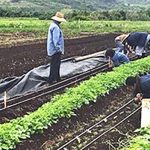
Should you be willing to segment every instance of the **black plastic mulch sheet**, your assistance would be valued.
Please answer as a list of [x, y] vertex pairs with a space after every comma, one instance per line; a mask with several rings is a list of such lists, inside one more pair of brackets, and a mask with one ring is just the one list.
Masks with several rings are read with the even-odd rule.
[[[7, 98], [11, 98], [13, 97], [22, 95], [28, 92], [35, 91], [47, 85], [47, 83], [46, 81], [48, 78], [50, 70], [50, 66], [49, 64], [47, 65], [43, 65], [33, 69], [27, 73], [19, 77], [9, 77], [1, 80], [0, 85], [0, 99], [2, 102], [4, 95], [5, 90], [7, 94]], [[66, 78], [74, 75], [79, 74], [94, 68], [102, 65], [102, 64], [107, 61], [105, 59], [101, 57], [96, 57], [98, 58], [92, 58], [77, 62], [73, 62], [72, 60], [66, 61], [62, 61], [60, 69], [60, 72], [61, 78]]]

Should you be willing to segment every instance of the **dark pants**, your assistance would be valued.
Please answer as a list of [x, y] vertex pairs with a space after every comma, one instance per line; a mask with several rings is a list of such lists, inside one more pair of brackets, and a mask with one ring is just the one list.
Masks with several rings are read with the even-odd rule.
[[51, 83], [55, 81], [60, 81], [60, 71], [61, 57], [61, 52], [60, 52], [58, 53], [57, 53], [52, 56], [51, 57], [50, 72], [49, 79], [49, 83]]
[[150, 50], [150, 40], [149, 40], [146, 45], [146, 47], [145, 45], [146, 50]]

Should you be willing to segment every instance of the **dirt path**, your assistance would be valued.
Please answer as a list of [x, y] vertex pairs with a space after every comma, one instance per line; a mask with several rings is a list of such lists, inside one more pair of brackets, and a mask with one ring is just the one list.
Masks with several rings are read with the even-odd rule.
[[[3, 78], [10, 76], [18, 76], [23, 74], [27, 72], [33, 68], [43, 64], [47, 64], [46, 45], [46, 40], [38, 40], [36, 41], [28, 42], [23, 44], [23, 45], [18, 44], [18, 45], [10, 47], [8, 46], [4, 47], [0, 47], [0, 57], [1, 55], [0, 64], [0, 70], [1, 74], [0, 75], [0, 79]], [[114, 47], [114, 37], [118, 36], [116, 35], [118, 34], [104, 34], [102, 35], [98, 35], [80, 38], [69, 39], [65, 39], [65, 54], [63, 57], [65, 58], [73, 56], [90, 54], [98, 51], [103, 50], [109, 47]]]

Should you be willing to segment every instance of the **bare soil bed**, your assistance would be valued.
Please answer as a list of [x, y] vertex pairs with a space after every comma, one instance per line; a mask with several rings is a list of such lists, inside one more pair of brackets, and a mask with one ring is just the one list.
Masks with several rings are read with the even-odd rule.
[[[127, 102], [132, 98], [131, 93], [132, 89], [127, 89], [127, 87], [121, 87], [121, 88], [113, 91], [108, 95], [104, 97], [97, 97], [98, 101], [95, 103], [91, 103], [90, 105], [84, 106], [79, 110], [76, 111], [77, 116], [71, 117], [70, 119], [62, 118], [57, 124], [50, 127], [41, 134], [34, 135], [29, 139], [25, 140], [21, 143], [17, 145], [17, 150], [36, 150], [45, 149], [46, 147], [54, 149], [56, 145], [59, 145], [63, 143], [67, 140], [71, 139], [71, 137], [77, 134], [82, 130], [92, 125], [95, 121], [99, 120], [99, 116], [105, 116], [109, 114], [121, 106], [126, 102]], [[26, 43], [22, 45], [8, 46], [0, 48], [0, 55], [3, 56], [0, 60], [1, 67], [0, 68], [0, 78], [11, 76], [18, 76], [23, 74], [35, 67], [47, 63], [46, 56], [46, 40], [42, 40], [37, 42]], [[65, 50], [66, 52], [63, 58], [67, 58], [69, 57], [90, 54], [98, 51], [103, 50], [109, 47], [114, 47], [114, 39], [118, 34], [106, 34], [104, 35], [98, 35], [81, 38], [69, 39], [65, 39]], [[137, 114], [121, 127], [118, 129], [123, 132], [131, 132], [139, 126], [140, 115]], [[14, 109], [16, 110], [10, 109], [5, 113], [1, 115], [0, 122], [6, 122], [15, 117], [24, 115], [24, 111], [22, 111], [22, 106], [18, 107]], [[104, 150], [108, 150], [108, 145], [100, 143], [93, 145], [93, 149]], [[28, 107], [29, 111], [33, 111], [42, 104], [44, 100], [42, 98], [40, 103], [39, 99], [35, 107], [34, 102]], [[114, 139], [114, 143], [120, 137], [123, 135], [113, 132], [108, 137]], [[47, 99], [45, 96], [45, 100]], [[7, 118], [5, 117], [10, 116]]]
[[15, 46], [22, 45], [26, 43], [28, 44], [33, 41], [35, 41], [34, 39], [36, 38], [34, 34], [35, 33], [27, 32], [29, 33], [25, 32], [17, 32], [15, 33], [0, 33], [0, 47], [3, 48]]
[[[91, 103], [90, 105], [84, 106], [79, 110], [76, 111], [77, 116], [72, 117], [69, 119], [62, 118], [57, 124], [50, 127], [41, 134], [38, 134], [34, 135], [29, 139], [25, 140], [17, 146], [16, 150], [21, 150], [25, 149], [32, 150], [40, 150], [48, 148], [52, 149], [56, 149], [61, 145], [67, 141], [72, 139], [75, 135], [77, 135], [82, 131], [87, 128], [91, 126], [96, 122], [103, 116], [103, 117], [109, 114], [120, 107], [127, 102], [132, 99], [131, 92], [132, 90], [125, 87], [122, 87], [118, 89], [113, 91], [109, 94], [104, 97], [98, 97], [96, 103]], [[114, 131], [111, 132], [105, 136], [99, 141], [98, 141], [92, 145], [91, 149], [100, 150], [107, 150], [109, 149], [109, 145], [107, 145], [107, 144], [103, 142], [109, 140], [114, 143], [119, 141], [120, 137], [122, 139], [126, 137], [125, 134], [128, 133], [132, 133], [135, 129], [139, 127], [140, 119], [140, 112], [133, 117], [118, 128], [120, 132]], [[111, 123], [110, 126], [111, 128]]]
[[[46, 41], [41, 41], [37, 43], [27, 43], [22, 45], [18, 45], [10, 47], [8, 47], [5, 44], [5, 48], [0, 48], [0, 52], [1, 56], [4, 56], [0, 59], [0, 63], [1, 65], [0, 69], [1, 75], [0, 73], [0, 78], [23, 75], [22, 74], [37, 66], [44, 64], [46, 64]], [[79, 56], [93, 53], [102, 50], [107, 49], [105, 48], [114, 46], [114, 37], [118, 35], [114, 34], [106, 34], [104, 35], [100, 35], [90, 36], [82, 38], [66, 39], [65, 42], [65, 46], [66, 52], [64, 56], [64, 58], [75, 56]], [[50, 96], [46, 96], [46, 97], [35, 99], [37, 100], [32, 100], [32, 102], [27, 103], [27, 105], [22, 104], [13, 108], [8, 108], [5, 112], [1, 112], [0, 117], [0, 123], [8, 122], [10, 120], [17, 117], [22, 116], [26, 114], [26, 112], [30, 112], [34, 111], [44, 103], [48, 101], [48, 100], [52, 98]], [[17, 39], [17, 36], [13, 38]]]
[[[14, 37], [13, 36], [14, 40], [18, 41], [18, 42], [13, 45], [7, 44], [3, 45], [2, 43], [0, 46], [0, 57], [1, 55], [0, 64], [0, 70], [1, 74], [0, 75], [0, 79], [11, 76], [18, 76], [23, 74], [36, 67], [47, 63], [46, 44], [46, 39], [29, 40], [30, 38], [27, 40], [21, 42], [21, 39], [19, 43], [18, 39], [20, 36], [20, 39], [25, 36], [27, 36], [25, 33], [25, 35], [21, 35]], [[65, 58], [75, 56], [80, 56], [93, 53], [99, 51], [103, 50], [109, 47], [113, 47], [115, 46], [114, 39], [118, 34], [101, 34], [103, 35], [98, 35], [79, 38], [67, 39], [65, 39], [65, 55], [62, 57]]]

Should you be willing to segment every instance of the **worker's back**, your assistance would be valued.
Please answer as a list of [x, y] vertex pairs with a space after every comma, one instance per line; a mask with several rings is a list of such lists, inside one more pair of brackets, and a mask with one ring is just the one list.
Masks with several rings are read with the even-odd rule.
[[140, 78], [140, 87], [143, 94], [143, 97], [146, 98], [150, 98], [150, 74], [142, 76]]

